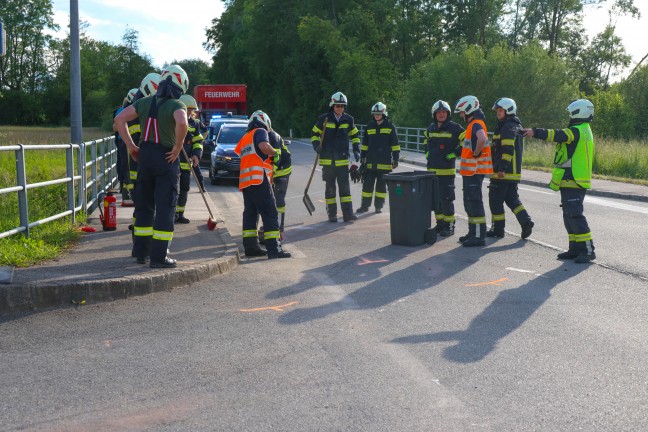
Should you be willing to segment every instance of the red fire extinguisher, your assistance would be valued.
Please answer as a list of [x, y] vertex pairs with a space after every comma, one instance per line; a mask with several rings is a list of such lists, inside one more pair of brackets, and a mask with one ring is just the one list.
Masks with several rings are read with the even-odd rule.
[[117, 211], [116, 198], [112, 192], [108, 192], [104, 197], [103, 202], [103, 212], [100, 206], [100, 220], [102, 224], [104, 231], [112, 231], [116, 230], [117, 226]]

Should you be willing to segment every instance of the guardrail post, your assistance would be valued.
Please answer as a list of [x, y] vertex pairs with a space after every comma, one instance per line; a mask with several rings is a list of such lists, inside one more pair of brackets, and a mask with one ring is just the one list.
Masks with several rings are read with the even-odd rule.
[[90, 155], [91, 153], [91, 178], [94, 180], [92, 184], [92, 191], [91, 196], [94, 197], [98, 196], [98, 190], [97, 167], [97, 149], [96, 140], [94, 140], [90, 143], [91, 147]]
[[66, 150], [66, 175], [68, 179], [67, 188], [67, 202], [68, 210], [71, 211], [72, 223], [76, 222], [75, 201], [74, 175], [73, 154], [73, 145], [71, 142]]
[[86, 152], [85, 143], [79, 144], [78, 168], [79, 182], [79, 205], [82, 209], [87, 214], [88, 203], [87, 196], [87, 181], [85, 173], [86, 173]]
[[21, 143], [17, 145], [21, 148], [15, 151], [16, 170], [17, 178], [17, 186], [23, 188], [18, 193], [20, 226], [25, 228], [24, 237], [29, 238], [30, 232], [29, 223], [27, 187], [24, 147]]

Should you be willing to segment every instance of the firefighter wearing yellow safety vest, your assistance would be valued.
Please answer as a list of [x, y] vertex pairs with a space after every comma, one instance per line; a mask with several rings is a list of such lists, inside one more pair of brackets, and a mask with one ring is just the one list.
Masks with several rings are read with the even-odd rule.
[[[244, 251], [246, 256], [251, 257], [268, 255], [268, 259], [279, 258], [289, 258], [291, 254], [283, 250], [279, 241], [280, 236], [278, 214], [272, 190], [272, 179], [273, 167], [271, 158], [277, 153], [270, 143], [268, 133], [271, 129], [271, 123], [268, 115], [262, 111], [255, 111], [250, 118], [247, 132], [238, 143], [233, 151], [241, 157], [239, 180], [239, 189], [243, 192], [244, 205], [242, 226]], [[264, 238], [267, 251], [260, 248], [257, 230], [257, 223], [258, 215], [260, 215], [265, 229]]]
[[521, 227], [521, 238], [526, 239], [531, 235], [534, 224], [528, 212], [520, 200], [518, 192], [518, 184], [521, 178], [523, 146], [522, 127], [520, 120], [517, 115], [517, 107], [515, 101], [510, 98], [503, 97], [498, 99], [491, 108], [496, 111], [498, 122], [493, 132], [492, 147], [492, 154], [494, 173], [491, 177], [489, 188], [489, 204], [492, 216], [492, 228], [487, 232], [487, 236], [500, 238], [504, 237], [505, 229], [505, 218], [504, 203], [508, 206], [516, 217]]
[[460, 171], [463, 181], [464, 207], [468, 217], [468, 223], [469, 229], [468, 234], [459, 238], [462, 245], [467, 247], [484, 246], [486, 234], [486, 220], [482, 194], [482, 186], [485, 175], [493, 174], [491, 151], [488, 140], [484, 114], [480, 108], [479, 100], [474, 96], [469, 95], [461, 98], [456, 105], [454, 112], [460, 115], [467, 125], [462, 146], [460, 166]]
[[524, 130], [524, 136], [533, 137], [550, 142], [556, 142], [556, 149], [554, 159], [554, 169], [549, 187], [553, 190], [560, 191], [564, 225], [568, 234], [569, 249], [557, 255], [559, 259], [574, 259], [574, 263], [586, 263], [596, 259], [591, 232], [583, 212], [583, 204], [587, 189], [591, 189], [592, 167], [594, 152], [594, 141], [590, 125], [594, 115], [594, 105], [588, 99], [579, 99], [570, 103], [566, 108], [569, 113], [570, 120], [568, 128], [559, 130], [535, 128]]

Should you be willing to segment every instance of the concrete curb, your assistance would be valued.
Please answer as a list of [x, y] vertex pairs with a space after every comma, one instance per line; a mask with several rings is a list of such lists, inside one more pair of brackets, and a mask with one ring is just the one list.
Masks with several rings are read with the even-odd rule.
[[168, 291], [202, 281], [233, 270], [237, 267], [241, 260], [240, 251], [236, 243], [227, 230], [223, 230], [221, 234], [224, 240], [226, 250], [224, 256], [210, 262], [190, 266], [159, 271], [153, 274], [140, 275], [83, 282], [40, 284], [19, 284], [0, 287], [0, 315], [14, 315], [27, 312], [33, 312], [84, 304], [90, 304], [110, 301], [148, 294], [153, 292]]

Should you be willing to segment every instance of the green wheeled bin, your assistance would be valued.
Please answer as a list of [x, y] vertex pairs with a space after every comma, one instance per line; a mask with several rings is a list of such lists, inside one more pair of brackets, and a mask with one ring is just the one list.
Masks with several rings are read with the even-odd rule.
[[391, 242], [395, 245], [416, 246], [424, 244], [433, 244], [436, 240], [436, 232], [431, 226], [431, 212], [437, 206], [438, 198], [438, 181], [435, 174], [427, 171], [415, 171], [411, 172], [401, 172], [387, 174], [383, 177], [387, 184], [389, 192]]

